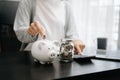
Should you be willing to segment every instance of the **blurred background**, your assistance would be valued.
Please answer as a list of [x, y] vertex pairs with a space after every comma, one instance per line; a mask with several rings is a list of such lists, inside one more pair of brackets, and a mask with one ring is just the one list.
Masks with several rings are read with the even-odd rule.
[[120, 30], [119, 32], [120, 26], [120, 0], [70, 0], [75, 16], [78, 30], [80, 37], [84, 43], [88, 46], [86, 47], [101, 48], [109, 50], [116, 50], [120, 49]]

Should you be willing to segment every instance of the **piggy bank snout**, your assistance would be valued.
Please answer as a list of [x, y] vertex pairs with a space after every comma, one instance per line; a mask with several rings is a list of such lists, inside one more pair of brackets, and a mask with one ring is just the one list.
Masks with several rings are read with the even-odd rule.
[[51, 58], [55, 58], [56, 56], [56, 52], [55, 51], [51, 51], [50, 54], [50, 55]]
[[58, 52], [52, 51], [50, 52], [50, 56], [51, 58], [55, 58], [59, 56], [60, 56]]

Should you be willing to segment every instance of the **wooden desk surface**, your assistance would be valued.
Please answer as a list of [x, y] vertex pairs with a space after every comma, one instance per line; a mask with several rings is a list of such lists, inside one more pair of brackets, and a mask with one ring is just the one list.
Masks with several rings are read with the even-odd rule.
[[34, 64], [32, 60], [30, 55], [27, 53], [19, 53], [12, 52], [14, 53], [1, 53], [0, 56], [0, 80], [43, 80], [60, 79], [66, 80], [68, 79], [72, 79], [77, 80], [75, 79], [84, 80], [107, 80], [105, 79], [114, 80], [120, 80], [119, 73], [120, 75], [120, 62], [114, 62], [110, 61], [98, 60], [92, 59], [91, 62], [85, 63], [79, 63], [75, 61], [74, 61], [70, 63], [62, 63], [57, 61], [50, 65], [43, 65], [39, 64], [39, 65]]

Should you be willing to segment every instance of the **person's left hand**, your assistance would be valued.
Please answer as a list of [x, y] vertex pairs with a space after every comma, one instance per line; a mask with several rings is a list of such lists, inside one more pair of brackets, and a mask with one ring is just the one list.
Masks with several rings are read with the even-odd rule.
[[79, 54], [80, 53], [81, 54], [82, 53], [84, 48], [85, 48], [85, 45], [82, 41], [78, 40], [73, 40], [74, 47], [75, 51], [75, 53]]

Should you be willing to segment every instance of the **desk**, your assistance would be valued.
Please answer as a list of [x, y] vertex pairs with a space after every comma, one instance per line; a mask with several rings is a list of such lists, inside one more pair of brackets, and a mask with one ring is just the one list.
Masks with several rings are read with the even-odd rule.
[[107, 51], [103, 50], [102, 52], [102, 50], [98, 50], [97, 52], [96, 59], [107, 60], [111, 61], [115, 61], [120, 62], [120, 51]]
[[39, 64], [39, 65], [34, 64], [32, 60], [30, 55], [28, 53], [24, 53], [16, 52], [18, 53], [13, 52], [15, 53], [1, 53], [0, 56], [0, 80], [49, 80], [54, 79], [63, 80], [61, 79], [66, 80], [70, 79], [77, 80], [75, 79], [84, 80], [120, 80], [119, 73], [120, 75], [120, 63], [118, 62], [106, 61], [102, 60], [98, 60], [92, 59], [91, 62], [87, 63], [78, 63], [74, 61], [70, 63], [62, 63], [57, 61], [50, 65], [43, 65]]

